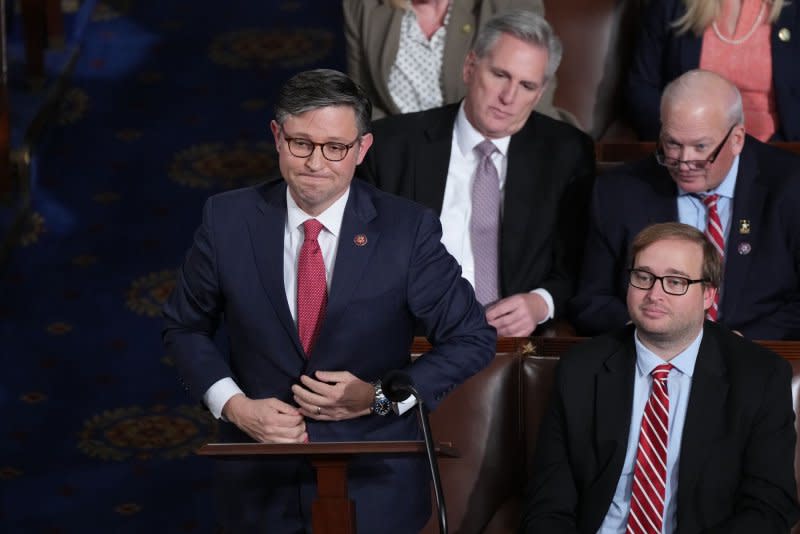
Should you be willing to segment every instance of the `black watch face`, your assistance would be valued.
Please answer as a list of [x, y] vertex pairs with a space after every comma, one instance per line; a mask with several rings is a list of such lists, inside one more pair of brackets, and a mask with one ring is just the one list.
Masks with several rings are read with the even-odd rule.
[[375, 414], [382, 415], [387, 415], [391, 410], [391, 401], [384, 397], [375, 399], [373, 406], [373, 410]]

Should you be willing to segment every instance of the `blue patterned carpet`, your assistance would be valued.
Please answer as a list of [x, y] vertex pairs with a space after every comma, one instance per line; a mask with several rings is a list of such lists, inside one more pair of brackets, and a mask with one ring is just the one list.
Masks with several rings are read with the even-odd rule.
[[214, 438], [216, 427], [202, 408], [191, 403], [179, 387], [171, 361], [164, 357], [160, 339], [160, 307], [173, 286], [174, 275], [199, 221], [203, 200], [215, 192], [261, 181], [277, 169], [268, 128], [273, 98], [280, 83], [296, 71], [323, 66], [344, 70], [344, 43], [339, 2], [330, 0], [140, 2], [120, 0], [113, 4], [98, 2], [86, 27], [83, 47], [57, 120], [33, 156], [33, 215], [0, 278], [0, 349], [2, 353], [0, 471], [0, 531], [34, 533], [141, 532], [214, 532], [211, 486], [212, 461], [192, 455], [195, 447]]

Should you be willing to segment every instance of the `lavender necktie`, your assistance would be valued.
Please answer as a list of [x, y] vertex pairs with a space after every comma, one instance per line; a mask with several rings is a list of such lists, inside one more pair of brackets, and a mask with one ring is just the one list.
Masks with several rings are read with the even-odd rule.
[[498, 274], [500, 203], [499, 179], [497, 170], [490, 157], [497, 147], [489, 140], [484, 140], [473, 148], [479, 158], [472, 189], [472, 212], [470, 222], [470, 233], [475, 271], [475, 290], [478, 301], [485, 306], [498, 299]]

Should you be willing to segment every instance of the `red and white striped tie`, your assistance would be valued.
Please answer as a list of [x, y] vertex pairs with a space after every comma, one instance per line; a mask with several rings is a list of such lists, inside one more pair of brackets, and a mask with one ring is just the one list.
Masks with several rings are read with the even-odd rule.
[[[724, 257], [725, 243], [723, 230], [717, 207], [717, 203], [719, 199], [719, 194], [712, 194], [702, 197], [702, 201], [707, 209], [707, 222], [705, 234], [714, 246], [719, 254], [722, 261], [724, 261]], [[707, 311], [707, 317], [709, 320], [716, 321], [718, 317], [719, 307], [720, 291], [718, 290], [712, 305]]]
[[633, 478], [630, 511], [627, 525], [626, 534], [661, 534], [663, 524], [666, 477], [667, 446], [669, 415], [669, 400], [667, 386], [667, 378], [672, 366], [668, 364], [661, 364], [652, 371], [653, 383], [652, 390], [643, 415]]

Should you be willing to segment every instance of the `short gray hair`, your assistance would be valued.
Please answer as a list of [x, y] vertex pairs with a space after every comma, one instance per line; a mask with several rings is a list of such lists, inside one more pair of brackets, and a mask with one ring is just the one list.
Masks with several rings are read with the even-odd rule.
[[680, 99], [691, 99], [699, 101], [708, 93], [708, 88], [715, 85], [719, 88], [725, 87], [729, 93], [725, 103], [729, 106], [725, 111], [729, 125], [744, 124], [744, 114], [741, 94], [736, 86], [724, 77], [711, 71], [700, 69], [694, 69], [684, 73], [666, 85], [663, 91], [661, 99], [661, 115], [667, 106]]
[[364, 90], [350, 78], [341, 72], [330, 69], [315, 69], [301, 72], [289, 79], [281, 88], [274, 109], [275, 119], [281, 126], [288, 117], [299, 115], [308, 111], [325, 107], [347, 106], [352, 108], [354, 112], [359, 135], [363, 135], [369, 131], [371, 124], [372, 105]]
[[502, 34], [508, 34], [529, 44], [546, 49], [548, 54], [548, 62], [545, 72], [545, 81], [551, 80], [561, 61], [563, 50], [562, 44], [550, 25], [543, 17], [529, 10], [515, 9], [501, 12], [489, 19], [480, 29], [473, 45], [472, 50], [479, 59], [485, 57], [490, 51]]

